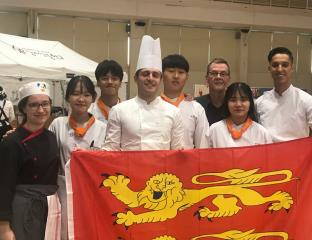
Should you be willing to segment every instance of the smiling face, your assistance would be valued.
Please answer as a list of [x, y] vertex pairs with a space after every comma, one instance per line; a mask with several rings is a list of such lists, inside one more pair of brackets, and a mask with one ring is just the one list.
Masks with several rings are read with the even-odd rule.
[[68, 101], [72, 110], [72, 113], [75, 114], [82, 114], [87, 112], [90, 106], [93, 101], [93, 98], [90, 92], [89, 93], [87, 89], [81, 82], [77, 82], [73, 92], [69, 95]]
[[35, 94], [37, 95], [32, 95], [28, 97], [26, 105], [23, 109], [23, 112], [26, 116], [26, 125], [33, 126], [43, 127], [46, 122], [50, 116], [51, 112], [51, 103], [50, 99], [47, 95], [39, 94]]
[[166, 68], [163, 73], [164, 90], [165, 94], [167, 93], [171, 93], [179, 95], [183, 90], [185, 84], [188, 78], [188, 74], [186, 71], [186, 70], [179, 68]]
[[290, 86], [291, 82], [291, 78], [293, 71], [293, 64], [288, 55], [286, 54], [278, 53], [280, 54], [276, 54], [273, 56], [269, 66], [268, 69], [270, 72], [273, 79], [275, 88], [277, 89], [281, 89], [285, 90], [286, 89]]
[[118, 96], [118, 91], [121, 85], [121, 80], [118, 76], [114, 75], [110, 72], [102, 76], [98, 79], [97, 84], [101, 91], [101, 95], [104, 96]]
[[134, 75], [136, 76], [134, 77], [138, 87], [138, 96], [143, 99], [146, 100], [152, 100], [157, 97], [156, 96], [161, 82], [161, 73], [159, 70], [151, 68], [146, 68], [139, 70], [138, 74]]
[[216, 92], [224, 92], [226, 89], [230, 80], [229, 70], [227, 65], [223, 63], [212, 63], [208, 70], [206, 77], [207, 83], [209, 87], [209, 91]]
[[227, 103], [229, 112], [230, 112], [230, 116], [234, 123], [239, 124], [243, 123], [247, 118], [249, 109], [250, 107], [250, 102], [248, 96], [239, 93], [241, 92], [237, 91], [236, 91], [235, 95], [234, 95], [229, 99]]

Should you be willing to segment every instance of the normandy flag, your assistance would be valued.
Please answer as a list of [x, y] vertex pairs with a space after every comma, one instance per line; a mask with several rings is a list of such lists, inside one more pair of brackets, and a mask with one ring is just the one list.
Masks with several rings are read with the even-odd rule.
[[312, 137], [287, 142], [247, 147], [174, 151], [137, 151], [119, 152], [97, 151], [80, 151], [74, 152], [66, 172], [68, 185], [69, 231], [70, 239], [85, 240], [202, 240], [308, 240], [312, 238]]

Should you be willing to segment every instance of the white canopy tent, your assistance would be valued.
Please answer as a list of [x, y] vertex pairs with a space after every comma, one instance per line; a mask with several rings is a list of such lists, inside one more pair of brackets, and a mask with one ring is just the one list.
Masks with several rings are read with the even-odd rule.
[[45, 81], [51, 84], [54, 103], [54, 105], [62, 105], [63, 98], [61, 90], [64, 82], [74, 75], [86, 75], [95, 81], [94, 74], [97, 63], [81, 55], [67, 47], [60, 42], [34, 39], [10, 35], [0, 33], [0, 85], [4, 87], [8, 96], [8, 98], [14, 102], [17, 100], [17, 91], [19, 87], [27, 82], [37, 80]]
[[50, 41], [27, 38], [4, 34], [0, 34], [0, 47], [1, 51], [0, 56], [0, 74], [3, 76], [8, 76], [20, 78], [31, 78], [35, 77], [40, 78], [47, 78], [51, 80], [62, 80], [66, 79], [66, 74], [84, 74], [91, 78], [94, 78], [94, 71], [97, 65], [97, 63], [81, 55], [67, 47], [61, 43], [56, 41]]
[[[9, 100], [16, 104], [18, 99], [18, 89], [24, 84], [31, 81], [38, 80], [48, 82], [51, 86], [52, 92], [53, 106], [64, 106], [64, 91], [66, 80], [68, 80], [74, 75], [86, 75], [95, 82], [95, 77], [94, 73], [97, 65], [97, 63], [81, 55], [57, 41], [52, 41], [35, 39], [9, 35], [0, 33], [0, 84], [6, 91]], [[126, 100], [126, 91], [128, 79], [127, 73], [125, 71], [121, 87], [119, 91], [119, 96], [122, 100]], [[99, 89], [96, 90], [99, 94]]]

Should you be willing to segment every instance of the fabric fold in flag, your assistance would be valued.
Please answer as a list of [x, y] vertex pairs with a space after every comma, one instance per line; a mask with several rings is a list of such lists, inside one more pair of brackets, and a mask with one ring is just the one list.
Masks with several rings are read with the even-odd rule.
[[288, 142], [237, 148], [200, 149], [177, 151], [137, 151], [119, 152], [97, 151], [81, 151], [73, 152], [70, 163], [66, 169], [66, 178], [68, 182], [69, 224], [70, 239], [136, 239], [141, 240], [234, 239], [284, 240], [288, 239], [305, 240], [312, 236], [312, 204], [310, 200], [312, 196], [312, 137]]

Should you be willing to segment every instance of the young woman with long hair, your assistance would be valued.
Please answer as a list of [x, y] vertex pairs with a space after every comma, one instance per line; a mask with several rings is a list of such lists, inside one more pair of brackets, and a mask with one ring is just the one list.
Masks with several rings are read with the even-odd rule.
[[210, 147], [235, 147], [253, 145], [271, 143], [272, 141], [271, 137], [264, 127], [257, 123], [257, 120], [254, 103], [251, 89], [246, 83], [240, 82], [235, 82], [228, 87], [225, 94], [224, 104], [225, 114], [224, 112], [225, 119], [215, 123], [211, 127], [209, 133], [209, 143]]
[[62, 234], [62, 239], [67, 239], [67, 214], [66, 195], [65, 172], [65, 164], [70, 158], [71, 152], [76, 149], [87, 149], [91, 147], [96, 147], [100, 148], [104, 142], [106, 131], [106, 125], [102, 122], [96, 119], [93, 115], [88, 112], [89, 106], [96, 100], [96, 94], [93, 82], [86, 76], [74, 76], [69, 82], [67, 86], [65, 97], [70, 106], [70, 116], [61, 117], [54, 119], [49, 128], [53, 132], [55, 133], [60, 150], [61, 164], [58, 179], [59, 188], [58, 195], [60, 199], [62, 211]]

